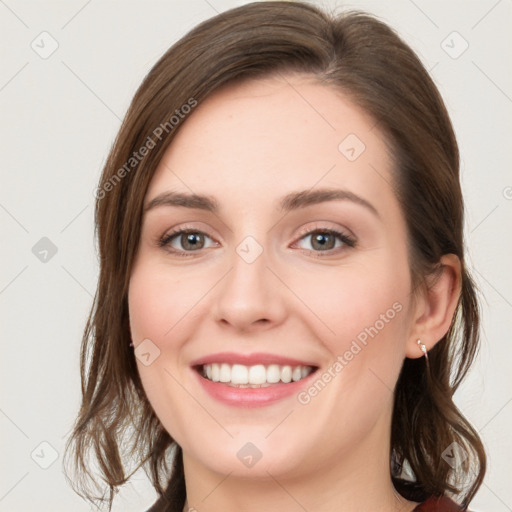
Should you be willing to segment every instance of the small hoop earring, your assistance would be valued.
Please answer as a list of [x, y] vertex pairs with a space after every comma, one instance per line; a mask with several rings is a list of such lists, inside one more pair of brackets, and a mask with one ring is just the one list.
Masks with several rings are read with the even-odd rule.
[[422, 343], [420, 339], [416, 339], [418, 340], [416, 342], [419, 348], [423, 353], [428, 364], [428, 358], [427, 349], [425, 345], [425, 344]]
[[134, 347], [134, 346], [133, 342], [130, 342], [130, 347]]

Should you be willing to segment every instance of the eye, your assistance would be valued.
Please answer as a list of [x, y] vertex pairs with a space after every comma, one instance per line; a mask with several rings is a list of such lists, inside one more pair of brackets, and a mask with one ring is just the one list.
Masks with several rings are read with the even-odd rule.
[[[302, 249], [318, 253], [317, 256], [323, 256], [322, 252], [330, 255], [345, 247], [355, 247], [356, 243], [352, 237], [340, 231], [332, 229], [325, 229], [317, 228], [303, 233], [298, 241], [293, 245], [297, 245]], [[196, 229], [188, 228], [182, 228], [166, 234], [158, 241], [158, 245], [179, 256], [192, 256], [192, 252], [199, 252], [200, 250], [215, 246], [217, 244], [207, 234]]]
[[344, 248], [342, 246], [355, 247], [355, 240], [350, 236], [340, 231], [329, 229], [314, 229], [304, 233], [296, 244], [300, 244], [300, 242], [307, 242], [300, 247], [300, 248], [316, 252], [320, 252], [332, 254], [332, 251], [337, 252], [336, 249]]
[[193, 252], [213, 246], [206, 244], [207, 240], [212, 240], [209, 236], [202, 232], [194, 229], [181, 229], [164, 235], [159, 241], [159, 246], [167, 248], [173, 252], [177, 253], [179, 255], [187, 256], [186, 252]]

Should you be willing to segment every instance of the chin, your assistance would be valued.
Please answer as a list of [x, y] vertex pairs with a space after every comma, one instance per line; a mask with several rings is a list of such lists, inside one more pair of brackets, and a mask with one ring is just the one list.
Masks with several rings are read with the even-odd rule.
[[199, 445], [192, 443], [194, 449], [191, 455], [197, 463], [217, 473], [225, 475], [230, 474], [230, 477], [257, 479], [267, 479], [271, 477], [284, 478], [296, 476], [300, 472], [305, 456], [300, 450], [300, 445], [294, 446], [284, 446], [280, 443], [265, 438], [270, 430], [266, 429], [258, 435], [238, 435], [228, 441], [214, 443], [206, 445]]

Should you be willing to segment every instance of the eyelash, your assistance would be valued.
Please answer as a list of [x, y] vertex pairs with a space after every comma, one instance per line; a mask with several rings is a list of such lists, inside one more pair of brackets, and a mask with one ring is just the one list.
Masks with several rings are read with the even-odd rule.
[[[201, 250], [193, 251], [183, 251], [174, 249], [169, 247], [170, 242], [178, 235], [193, 233], [208, 236], [207, 234], [199, 230], [190, 228], [181, 228], [166, 234], [158, 240], [158, 246], [166, 249], [180, 257], [190, 257], [194, 255], [194, 252], [198, 252]], [[340, 239], [347, 248], [356, 248], [356, 240], [350, 236], [340, 231], [330, 228], [320, 228], [316, 227], [301, 233], [297, 241], [299, 241], [306, 237], [316, 233], [335, 235], [339, 239]], [[313, 252], [316, 257], [323, 257], [332, 255], [333, 251], [337, 251], [344, 248], [339, 247], [338, 248], [330, 249], [326, 251], [317, 251], [306, 249], [301, 249], [304, 251]]]

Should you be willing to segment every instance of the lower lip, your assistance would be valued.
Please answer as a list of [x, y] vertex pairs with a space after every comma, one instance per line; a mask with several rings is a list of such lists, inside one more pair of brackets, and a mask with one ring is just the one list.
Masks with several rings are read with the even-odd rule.
[[227, 405], [246, 408], [263, 406], [268, 405], [288, 397], [291, 395], [298, 394], [312, 378], [316, 371], [304, 378], [296, 382], [273, 384], [267, 387], [257, 388], [237, 388], [224, 383], [214, 382], [202, 377], [198, 371], [193, 370], [202, 386], [207, 393], [215, 399]]

